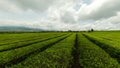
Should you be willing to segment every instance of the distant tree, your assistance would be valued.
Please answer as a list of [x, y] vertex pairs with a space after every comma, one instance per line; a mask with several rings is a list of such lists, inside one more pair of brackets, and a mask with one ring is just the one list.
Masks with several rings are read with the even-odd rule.
[[95, 29], [91, 29], [91, 32], [95, 31], [93, 30]]
[[72, 30], [68, 30], [68, 32], [72, 32]]
[[94, 30], [95, 29], [92, 29], [88, 30], [88, 32], [93, 32]]

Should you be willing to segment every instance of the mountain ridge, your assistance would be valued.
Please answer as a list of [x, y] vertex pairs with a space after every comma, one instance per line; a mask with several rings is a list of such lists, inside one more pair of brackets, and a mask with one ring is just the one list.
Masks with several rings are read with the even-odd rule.
[[45, 31], [43, 29], [33, 28], [21, 26], [0, 26], [0, 31]]

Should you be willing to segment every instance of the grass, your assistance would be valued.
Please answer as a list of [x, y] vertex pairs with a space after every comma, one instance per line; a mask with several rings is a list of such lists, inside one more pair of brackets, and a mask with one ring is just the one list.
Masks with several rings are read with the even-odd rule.
[[110, 57], [109, 54], [106, 53], [106, 52], [96, 45], [88, 40], [88, 39], [83, 36], [81, 35], [83, 34], [79, 34], [78, 37], [79, 41], [78, 39], [79, 49], [79, 55], [80, 59], [79, 60], [82, 67], [83, 65], [83, 68], [118, 68], [119, 64], [116, 60]]
[[[103, 38], [100, 37], [103, 35], [99, 34], [98, 35], [98, 36], [93, 35], [89, 34], [85, 34], [86, 37], [94, 43], [96, 44], [104, 50], [112, 57], [118, 60], [119, 64], [120, 62], [120, 43], [119, 42], [114, 40], [113, 38], [112, 41], [110, 40], [107, 40]], [[109, 36], [112, 35], [111, 36], [112, 38], [113, 35], [112, 34], [109, 34]], [[109, 39], [109, 37], [108, 38], [106, 39]], [[99, 37], [99, 35], [100, 35], [100, 36]], [[119, 36], [118, 35], [118, 37], [119, 37]]]
[[32, 41], [30, 40], [34, 41], [33, 40], [45, 38], [56, 35], [67, 34], [65, 33], [28, 33], [16, 34], [12, 33], [14, 34], [8, 34], [4, 33], [6, 34], [0, 34], [0, 46], [4, 45], [13, 44], [20, 43], [26, 41]]
[[21, 62], [22, 58], [26, 57], [25, 58], [27, 57], [25, 56], [28, 56], [37, 52], [41, 51], [47, 47], [63, 39], [67, 37], [69, 35], [66, 35], [64, 36], [52, 39], [47, 41], [34, 44], [24, 47], [23, 47], [16, 49], [11, 50], [3, 52], [0, 52], [0, 64], [3, 68], [5, 65], [10, 65], [16, 63], [17, 63], [17, 60], [19, 63], [19, 59]]
[[79, 33], [73, 32], [49, 32], [23, 33], [0, 33], [0, 68], [120, 68], [120, 46], [120, 36], [119, 38], [120, 33], [119, 31], [113, 32], [109, 32], [103, 31], [105, 32], [98, 31], [100, 32], [77, 32]]
[[75, 36], [77, 35], [74, 34], [69, 37], [57, 43], [51, 47], [42, 52], [38, 53], [37, 55], [33, 55], [25, 60], [25, 61], [22, 62], [17, 65], [12, 66], [11, 68], [28, 68], [26, 67], [30, 68], [34, 68], [32, 67], [37, 68], [68, 68], [66, 67], [70, 68], [71, 67], [70, 63], [71, 65], [73, 58], [72, 54], [71, 54], [74, 47]]
[[1, 46], [0, 47], [0, 52], [6, 51], [19, 48], [22, 47], [28, 46], [33, 44], [42, 42], [50, 39], [59, 37], [65, 35], [65, 34], [60, 35], [58, 34], [59, 35], [54, 36], [56, 35], [52, 35], [42, 36], [36, 39], [26, 40], [25, 40], [21, 42], [20, 41], [13, 44], [13, 43], [8, 45], [8, 44]]

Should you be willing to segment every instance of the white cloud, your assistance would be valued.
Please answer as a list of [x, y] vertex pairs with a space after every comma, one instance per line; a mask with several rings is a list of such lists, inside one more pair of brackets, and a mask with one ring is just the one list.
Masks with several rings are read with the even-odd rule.
[[0, 11], [15, 12], [21, 12], [21, 10], [14, 4], [13, 4], [8, 0], [0, 0]]
[[120, 13], [118, 13], [117, 16], [115, 16], [108, 18], [95, 21], [92, 22], [94, 23], [89, 23], [85, 24], [86, 29], [94, 28], [96, 30], [120, 30], [120, 19], [119, 21], [120, 17]]
[[[50, 30], [87, 30], [91, 28], [93, 28], [98, 30], [105, 29], [120, 29], [120, 20], [119, 22], [120, 16], [120, 0], [0, 0], [0, 21], [0, 25], [3, 26], [9, 25], [10, 26], [14, 25], [15, 26], [25, 26], [29, 27], [45, 29]], [[20, 12], [22, 13], [17, 13]], [[7, 12], [4, 12], [5, 11]]]
[[120, 12], [120, 6], [119, 8], [120, 4], [120, 0], [94, 0], [90, 5], [84, 4], [82, 5], [78, 13], [79, 15], [79, 19], [92, 19], [97, 20], [105, 18], [110, 18], [108, 17], [115, 16], [116, 15], [119, 10]]

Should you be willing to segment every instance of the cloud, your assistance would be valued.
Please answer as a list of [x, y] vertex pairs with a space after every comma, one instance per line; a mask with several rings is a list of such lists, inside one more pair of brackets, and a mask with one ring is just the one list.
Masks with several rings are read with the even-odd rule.
[[54, 4], [57, 0], [0, 0], [0, 9], [5, 11], [18, 12], [26, 11], [30, 10], [40, 12], [44, 12], [45, 11]]
[[14, 4], [13, 4], [8, 0], [0, 0], [0, 11], [13, 12], [21, 12], [21, 10]]
[[0, 26], [26, 26], [27, 22], [23, 21], [13, 20], [0, 20]]
[[82, 19], [90, 19], [97, 20], [105, 18], [110, 18], [108, 17], [116, 16], [118, 11], [120, 11], [120, 6], [119, 8], [120, 4], [120, 0], [93, 0], [93, 2], [92, 3], [88, 5], [86, 4], [82, 4], [81, 8], [79, 10], [78, 15], [79, 13], [79, 17], [80, 21]]
[[85, 29], [86, 27], [87, 30], [92, 28], [96, 30], [120, 30], [120, 26], [119, 28], [120, 24], [120, 19], [119, 21], [120, 16], [120, 13], [119, 13], [115, 16], [113, 16], [109, 18], [99, 20], [95, 21], [92, 21], [92, 23], [89, 22], [89, 23], [83, 25]]
[[[35, 28], [39, 28], [47, 30], [87, 30], [93, 28], [97, 30], [105, 29], [109, 30], [114, 29], [120, 29], [120, 8], [120, 0], [0, 0], [0, 25], [3, 26], [8, 26], [6, 25], [13, 26], [23, 26]], [[21, 13], [18, 13], [19, 12]]]
[[67, 12], [65, 13], [61, 16], [61, 21], [65, 23], [76, 23], [74, 16], [73, 17], [72, 13]]
[[50, 6], [54, 4], [56, 0], [16, 0], [17, 5], [22, 9], [24, 10], [28, 10], [39, 11], [43, 12], [43, 11], [47, 10]]

